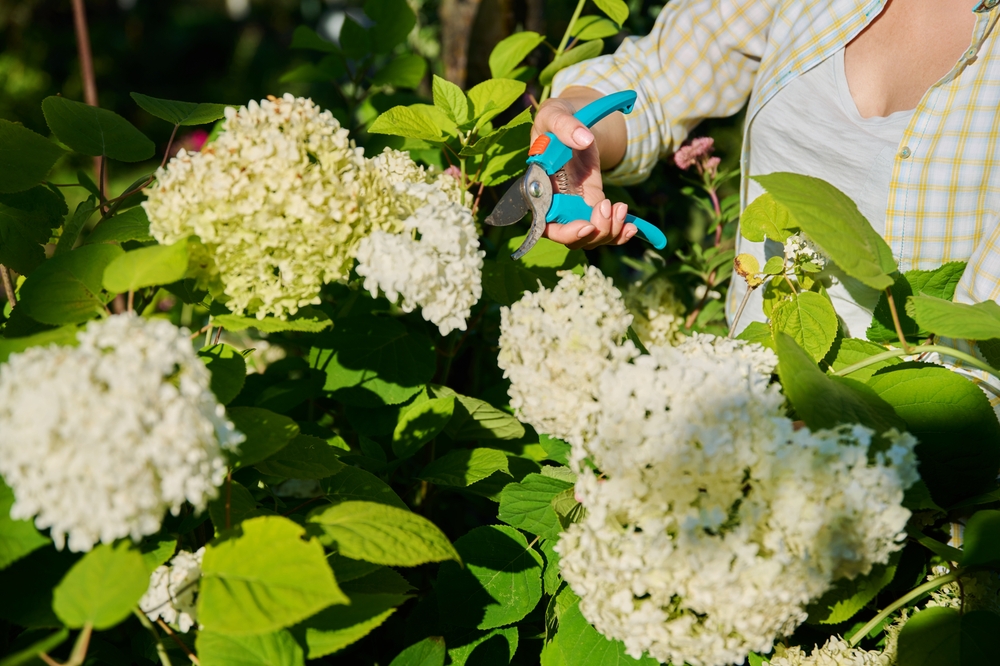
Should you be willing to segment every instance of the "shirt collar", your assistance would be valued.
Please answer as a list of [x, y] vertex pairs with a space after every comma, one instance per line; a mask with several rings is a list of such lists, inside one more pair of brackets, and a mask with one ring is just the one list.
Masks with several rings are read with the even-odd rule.
[[977, 13], [985, 13], [991, 11], [999, 5], [1000, 5], [1000, 0], [983, 0], [972, 10]]

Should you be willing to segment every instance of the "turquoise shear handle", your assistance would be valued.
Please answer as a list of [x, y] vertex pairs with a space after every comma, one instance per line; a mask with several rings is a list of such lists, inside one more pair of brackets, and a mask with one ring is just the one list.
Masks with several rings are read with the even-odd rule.
[[[574, 195], [554, 194], [552, 204], [546, 217], [546, 222], [555, 222], [563, 224], [578, 220], [591, 220], [592, 208], [581, 197]], [[634, 224], [637, 228], [637, 236], [653, 245], [657, 249], [663, 249], [667, 244], [667, 239], [661, 230], [647, 221], [627, 213], [625, 221]]]

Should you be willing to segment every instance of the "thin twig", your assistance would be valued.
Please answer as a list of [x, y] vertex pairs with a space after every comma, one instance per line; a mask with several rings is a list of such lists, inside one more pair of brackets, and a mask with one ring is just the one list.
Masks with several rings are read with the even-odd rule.
[[190, 339], [193, 340], [201, 335], [207, 331], [211, 326], [210, 322], [204, 326], [190, 335]]
[[281, 515], [286, 517], [304, 507], [318, 500], [326, 498], [324, 496], [318, 496], [310, 499], [304, 502], [290, 510], [282, 514]]
[[49, 666], [61, 666], [60, 663], [51, 658], [47, 653], [43, 652], [39, 652], [37, 656], [42, 660]]
[[163, 620], [162, 618], [157, 618], [157, 623], [167, 634], [185, 653], [196, 666], [200, 666], [200, 661], [198, 658], [190, 649]]
[[891, 313], [896, 333], [899, 339], [903, 351], [909, 354], [910, 349], [904, 333], [902, 329], [900, 320], [891, 290], [888, 287], [885, 291], [887, 300]]
[[[84, 0], [71, 0], [75, 32], [83, 86], [84, 100], [88, 105], [95, 107], [99, 106], [93, 62], [92, 52], [84, 4]], [[103, 158], [99, 156], [94, 158], [94, 168], [95, 176], [101, 178], [102, 174]], [[103, 184], [99, 181], [99, 186], [103, 192]]]
[[4, 290], [8, 301], [12, 309], [16, 304], [16, 294], [11, 279], [9, 271], [6, 266], [0, 265], [0, 279], [2, 279]]
[[127, 298], [127, 312], [133, 312], [134, 306], [134, 290], [129, 290]]
[[141, 623], [153, 636], [156, 646], [156, 650], [161, 662], [162, 666], [172, 666], [171, 662], [159, 634], [148, 618], [142, 610], [136, 607], [132, 609], [134, 613]]
[[224, 329], [221, 325], [216, 329], [213, 345], [218, 344], [220, 341], [221, 335]]
[[755, 288], [748, 286], [743, 298], [735, 314], [728, 333], [728, 338], [733, 338], [735, 333], [736, 328], [744, 310]]
[[170, 155], [170, 150], [172, 146], [172, 143], [180, 126], [179, 124], [175, 124], [175, 125], [169, 139], [166, 147], [164, 153], [160, 166], [162, 169], [165, 165]]

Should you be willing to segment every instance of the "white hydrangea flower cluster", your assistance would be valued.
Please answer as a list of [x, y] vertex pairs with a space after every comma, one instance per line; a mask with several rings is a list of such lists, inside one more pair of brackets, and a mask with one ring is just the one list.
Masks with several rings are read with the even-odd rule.
[[684, 305], [677, 297], [672, 283], [668, 279], [655, 277], [647, 281], [638, 281], [630, 285], [624, 296], [626, 305], [633, 316], [632, 328], [646, 345], [676, 344], [685, 338], [682, 330], [684, 319]]
[[305, 305], [318, 303], [322, 284], [348, 276], [360, 241], [374, 231], [402, 232], [404, 219], [415, 210], [415, 198], [401, 195], [398, 185], [431, 184], [460, 205], [467, 195], [454, 177], [430, 172], [415, 165], [404, 152], [390, 151], [368, 161], [329, 111], [322, 111], [310, 100], [285, 94], [281, 99], [272, 97], [240, 108], [228, 108], [219, 137], [196, 154], [182, 151], [157, 173], [155, 186], [147, 189], [148, 200], [143, 204], [151, 223], [151, 234], [161, 243], [173, 243], [195, 235], [207, 249], [200, 258], [206, 281], [219, 280], [233, 312], [286, 317]]
[[793, 266], [807, 263], [811, 263], [819, 269], [823, 269], [827, 262], [827, 258], [817, 246], [804, 234], [792, 234], [784, 243], [785, 269], [790, 270]]
[[[993, 571], [978, 571], [963, 575], [960, 586], [958, 582], [949, 583], [931, 592], [931, 599], [927, 601], [926, 607], [947, 607], [966, 611], [977, 610], [984, 610], [1000, 614], [1000, 574]], [[935, 566], [927, 577], [928, 581], [949, 574], [949, 568], [942, 566]]]
[[357, 253], [357, 273], [365, 278], [364, 287], [376, 297], [380, 288], [391, 302], [402, 296], [401, 308], [408, 313], [420, 306], [424, 318], [438, 326], [441, 335], [446, 335], [455, 329], [464, 330], [472, 308], [482, 295], [482, 271], [485, 252], [479, 249], [479, 234], [470, 210], [451, 201], [444, 194], [425, 185], [414, 185], [404, 189], [411, 198], [421, 197], [427, 201], [404, 221], [402, 233], [374, 232], [360, 242]]
[[16, 497], [10, 515], [16, 519], [34, 519], [38, 529], [50, 528], [55, 547], [79, 551], [88, 551], [98, 542], [108, 543], [128, 535], [136, 541], [159, 530], [166, 509], [177, 513], [186, 500], [200, 511], [217, 492], [227, 469], [222, 449], [235, 447], [243, 440], [210, 390], [210, 373], [194, 351], [185, 329], [178, 329], [165, 320], [147, 320], [131, 315], [119, 315], [92, 322], [79, 334], [77, 347], [35, 347], [11, 356], [0, 372], [0, 472]]
[[631, 344], [620, 342], [628, 323], [620, 295], [594, 267], [585, 277], [565, 276], [556, 288], [528, 295], [502, 314], [500, 363], [511, 380], [510, 396], [520, 416], [539, 430], [571, 441], [570, 465], [577, 474], [576, 495], [587, 511], [585, 517], [562, 534], [558, 547], [563, 577], [581, 598], [581, 612], [603, 635], [623, 641], [632, 657], [647, 653], [660, 661], [705, 666], [740, 663], [750, 651], [767, 652], [778, 635], [789, 633], [806, 618], [805, 608], [838, 578], [862, 575], [900, 548], [909, 511], [902, 507], [903, 491], [917, 479], [913, 437], [890, 431], [890, 447], [868, 459], [873, 432], [861, 426], [844, 426], [828, 431], [796, 430], [783, 411], [779, 387], [769, 381], [778, 359], [768, 349], [738, 341], [697, 334], [675, 347], [653, 345], [648, 356], [637, 356]]
[[197, 602], [200, 580], [202, 575], [201, 566], [205, 548], [201, 547], [197, 552], [180, 551], [174, 556], [169, 564], [161, 565], [151, 574], [149, 587], [139, 602], [139, 607], [152, 622], [160, 619], [184, 633], [197, 626]]
[[852, 648], [848, 642], [839, 637], [833, 636], [823, 646], [814, 648], [809, 654], [798, 646], [784, 648], [779, 646], [774, 657], [768, 662], [769, 666], [891, 666], [895, 661], [895, 650], [870, 651], [859, 648]]
[[501, 330], [498, 364], [510, 382], [510, 403], [522, 420], [532, 425], [537, 431], [572, 442], [580, 442], [593, 433], [598, 415], [602, 408], [598, 383], [602, 374], [615, 361], [629, 359], [639, 354], [631, 342], [621, 343], [632, 320], [614, 283], [591, 265], [582, 276], [565, 271], [556, 287], [526, 294], [510, 307], [501, 309]]

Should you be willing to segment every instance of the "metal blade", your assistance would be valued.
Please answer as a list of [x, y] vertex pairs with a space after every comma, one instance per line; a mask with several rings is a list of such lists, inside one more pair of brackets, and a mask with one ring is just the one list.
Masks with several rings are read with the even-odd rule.
[[531, 210], [529, 204], [525, 200], [522, 189], [523, 177], [517, 179], [501, 198], [491, 213], [484, 220], [485, 224], [492, 226], [508, 226], [521, 220]]
[[522, 185], [523, 197], [530, 205], [533, 216], [532, 224], [526, 237], [520, 246], [511, 256], [514, 260], [518, 260], [531, 249], [543, 235], [546, 225], [546, 218], [552, 203], [552, 187], [550, 179], [541, 166], [532, 163], [524, 176]]

